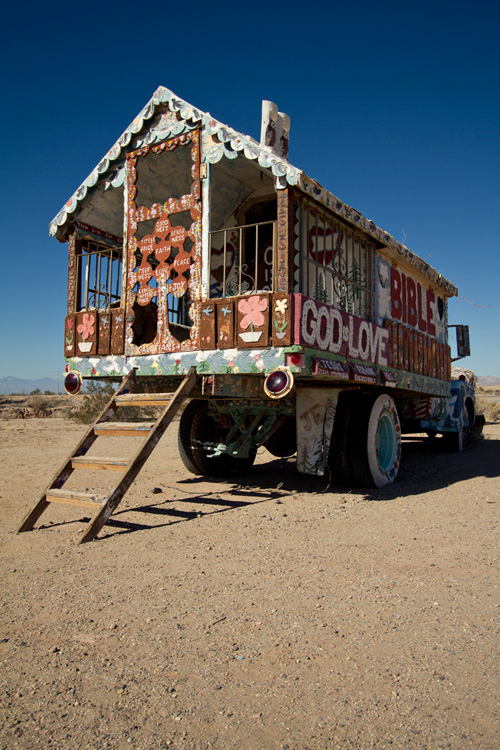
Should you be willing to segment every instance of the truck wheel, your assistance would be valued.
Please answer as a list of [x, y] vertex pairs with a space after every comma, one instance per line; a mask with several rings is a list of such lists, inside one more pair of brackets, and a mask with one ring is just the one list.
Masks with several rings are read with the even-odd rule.
[[332, 483], [337, 486], [351, 486], [355, 484], [355, 478], [351, 462], [349, 442], [349, 436], [353, 411], [354, 399], [353, 394], [340, 393], [334, 423], [331, 440], [328, 464], [331, 472], [332, 479]]
[[392, 398], [385, 393], [376, 398], [370, 397], [358, 399], [355, 405], [349, 431], [349, 443], [352, 468], [355, 476], [356, 482], [363, 486], [374, 486], [380, 488], [395, 481], [398, 472], [401, 456], [401, 429], [396, 407]]
[[199, 475], [204, 473], [197, 463], [193, 454], [191, 442], [191, 432], [193, 420], [200, 406], [200, 401], [193, 400], [187, 404], [181, 415], [178, 432], [178, 448], [181, 459], [186, 469], [192, 474]]
[[267, 450], [275, 457], [289, 457], [294, 455], [297, 451], [296, 424], [295, 417], [288, 416], [283, 423], [270, 437], [264, 444]]
[[179, 428], [179, 441], [181, 458], [185, 466], [191, 473], [218, 476], [233, 476], [246, 473], [250, 470], [255, 460], [256, 449], [252, 450], [247, 458], [236, 458], [223, 453], [212, 457], [212, 451], [203, 444], [224, 443], [229, 430], [215, 422], [208, 412], [208, 402], [201, 400], [193, 400], [184, 411]]

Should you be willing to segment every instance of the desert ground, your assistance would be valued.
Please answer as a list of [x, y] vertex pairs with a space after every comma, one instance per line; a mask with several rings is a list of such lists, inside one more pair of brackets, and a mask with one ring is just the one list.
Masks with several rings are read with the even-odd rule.
[[[1, 573], [3, 579], [0, 626], [0, 748], [75, 750], [89, 748], [172, 750], [306, 750], [387, 748], [499, 750], [500, 744], [500, 592], [499, 588], [500, 422], [486, 424], [483, 439], [460, 454], [442, 453], [437, 444], [405, 442], [401, 472], [395, 485], [376, 491], [331, 487], [327, 479], [297, 475], [293, 460], [275, 459], [263, 449], [251, 474], [232, 480], [208, 480], [187, 474], [177, 453], [176, 423], [171, 425], [121, 505], [95, 541], [78, 546], [87, 511], [51, 505], [32, 531], [16, 535], [15, 530], [86, 428], [65, 419], [58, 410], [48, 418], [0, 419]], [[93, 480], [80, 473], [74, 487], [91, 488]], [[113, 447], [99, 455], [117, 455]]]

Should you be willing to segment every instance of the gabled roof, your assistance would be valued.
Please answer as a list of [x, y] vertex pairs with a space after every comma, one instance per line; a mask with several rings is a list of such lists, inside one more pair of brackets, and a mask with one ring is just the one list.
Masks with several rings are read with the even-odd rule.
[[456, 287], [422, 259], [357, 211], [343, 202], [302, 171], [296, 168], [269, 148], [261, 145], [248, 135], [243, 135], [179, 98], [167, 88], [160, 85], [150, 100], [59, 212], [49, 226], [50, 235], [64, 238], [66, 225], [94, 188], [105, 190], [120, 187], [124, 183], [126, 153], [142, 146], [161, 142], [194, 128], [202, 126], [205, 136], [204, 146], [202, 152], [203, 158], [210, 163], [216, 163], [224, 157], [231, 159], [237, 158], [240, 153], [247, 159], [257, 161], [260, 167], [268, 169], [276, 179], [278, 187], [295, 186], [348, 222], [362, 230], [388, 248], [389, 254], [400, 256], [453, 296], [458, 293]]

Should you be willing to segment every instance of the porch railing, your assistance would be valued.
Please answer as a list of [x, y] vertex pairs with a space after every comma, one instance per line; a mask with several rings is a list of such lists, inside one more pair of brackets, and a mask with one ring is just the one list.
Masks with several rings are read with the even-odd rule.
[[215, 231], [209, 233], [210, 253], [210, 298], [233, 296], [253, 292], [274, 291], [275, 277], [275, 251], [277, 244], [276, 235], [277, 221], [269, 221], [253, 224], [242, 225]]

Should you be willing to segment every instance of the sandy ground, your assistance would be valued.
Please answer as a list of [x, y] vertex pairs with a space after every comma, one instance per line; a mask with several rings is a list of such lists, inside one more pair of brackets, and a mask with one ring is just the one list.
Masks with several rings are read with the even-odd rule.
[[[85, 428], [58, 418], [0, 421], [1, 573], [3, 581], [0, 626], [0, 748], [58, 748], [164, 749], [321, 750], [334, 747], [497, 750], [500, 745], [499, 687], [499, 590], [500, 424], [485, 426], [486, 439], [461, 454], [442, 454], [433, 445], [405, 444], [401, 472], [395, 486], [371, 492], [328, 487], [327, 480], [297, 475], [293, 463], [262, 453], [252, 474], [235, 482], [204, 481], [186, 473], [176, 451], [176, 425], [171, 426], [116, 513], [95, 542], [78, 546], [86, 511], [52, 505], [31, 532], [15, 535], [15, 529]], [[94, 486], [81, 472], [74, 486], [83, 489]], [[118, 446], [110, 446], [99, 455], [118, 455]]]

